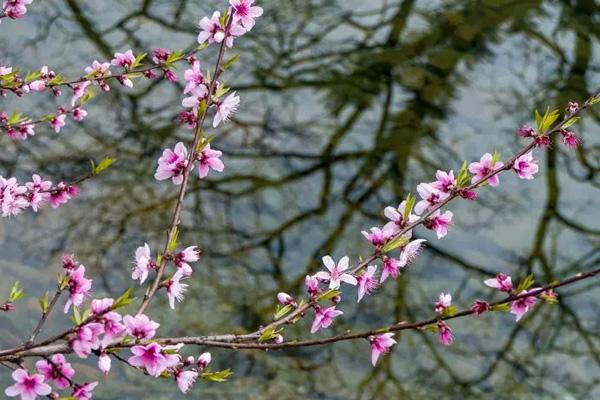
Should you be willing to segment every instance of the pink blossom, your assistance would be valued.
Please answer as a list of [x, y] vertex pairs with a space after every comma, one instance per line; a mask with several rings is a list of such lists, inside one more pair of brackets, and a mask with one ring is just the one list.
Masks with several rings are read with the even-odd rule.
[[157, 48], [153, 50], [153, 56], [152, 60], [155, 64], [159, 65], [167, 61], [171, 53], [169, 49], [163, 48]]
[[50, 386], [44, 382], [44, 376], [40, 374], [29, 375], [25, 369], [17, 369], [12, 374], [12, 378], [17, 383], [5, 389], [5, 394], [10, 397], [21, 396], [21, 400], [32, 400], [39, 396], [45, 396], [50, 394], [52, 390]]
[[490, 287], [495, 288], [508, 293], [512, 291], [513, 287], [511, 277], [502, 273], [498, 273], [496, 277], [492, 279], [488, 279], [484, 281], [484, 284]]
[[146, 369], [149, 375], [156, 377], [160, 376], [167, 368], [176, 366], [179, 362], [179, 356], [175, 354], [169, 354], [157, 343], [151, 343], [147, 345], [134, 346], [130, 349], [133, 354], [134, 355], [127, 360], [133, 366]]
[[68, 279], [69, 297], [65, 305], [64, 310], [66, 314], [69, 310], [71, 305], [78, 307], [81, 305], [85, 297], [89, 295], [89, 292], [92, 286], [92, 280], [85, 278], [85, 266], [81, 265], [77, 269], [68, 271], [69, 281]]
[[390, 276], [394, 279], [398, 277], [401, 266], [400, 265], [399, 260], [389, 257], [385, 256], [383, 259], [383, 264], [382, 271], [380, 279], [380, 283], [382, 283]]
[[448, 194], [440, 191], [432, 186], [431, 184], [425, 183], [420, 183], [417, 187], [417, 191], [423, 200], [417, 202], [414, 208], [414, 212], [419, 215], [428, 209], [436, 205], [447, 198]]
[[5, 0], [3, 4], [2, 11], [3, 9], [5, 15], [10, 18], [15, 20], [22, 18], [26, 14], [27, 10], [26, 6], [32, 3], [33, 0]]
[[382, 247], [393, 235], [393, 230], [390, 228], [386, 230], [385, 227], [383, 230], [378, 227], [372, 227], [369, 232], [365, 231], [361, 231], [362, 235], [375, 247]]
[[198, 367], [200, 370], [204, 370], [210, 363], [212, 358], [210, 352], [206, 352], [201, 354], [198, 358], [197, 363]]
[[457, 183], [452, 170], [448, 172], [438, 170], [435, 175], [437, 180], [431, 184], [434, 188], [440, 191], [445, 193], [449, 193], [455, 188]]
[[535, 137], [537, 134], [533, 128], [531, 126], [527, 125], [522, 125], [517, 131], [518, 136], [525, 137], [525, 138], [530, 137]]
[[69, 380], [74, 376], [75, 372], [70, 363], [67, 362], [63, 354], [55, 354], [50, 357], [50, 362], [44, 359], [38, 361], [35, 363], [37, 372], [43, 375], [45, 382], [51, 382], [53, 381], [58, 389], [64, 389], [70, 386]]
[[173, 260], [175, 264], [182, 272], [182, 276], [187, 277], [191, 276], [192, 272], [192, 267], [187, 263], [196, 262], [200, 259], [200, 252], [197, 246], [190, 246], [185, 249], [174, 256]]
[[100, 346], [100, 341], [99, 337], [103, 332], [103, 324], [94, 322], [95, 323], [89, 323], [76, 329], [74, 337], [70, 340], [70, 346], [77, 356], [81, 358], [86, 358], [91, 354], [92, 350], [97, 350]]
[[12, 67], [2, 66], [0, 64], [0, 76], [8, 75], [12, 73], [13, 68]]
[[230, 0], [230, 4], [234, 11], [234, 20], [239, 21], [242, 26], [246, 31], [250, 31], [255, 24], [255, 18], [262, 16], [263, 12], [262, 8], [258, 6], [253, 6], [254, 0]]
[[436, 231], [438, 239], [441, 239], [447, 235], [450, 226], [452, 222], [453, 214], [451, 211], [447, 211], [441, 214], [440, 210], [437, 210], [433, 213], [432, 213], [424, 225], [429, 229]]
[[73, 119], [76, 121], [83, 121], [87, 115], [88, 114], [86, 110], [85, 110], [80, 107], [75, 107], [72, 111]]
[[235, 91], [229, 95], [221, 102], [217, 103], [217, 111], [214, 117], [213, 122], [213, 127], [215, 128], [222, 122], [227, 122], [231, 116], [231, 115], [235, 113], [239, 104], [240, 100], [239, 95], [238, 97]]
[[73, 84], [72, 86], [73, 92], [73, 98], [72, 96], [71, 106], [74, 106], [84, 95], [87, 88], [90, 84], [90, 81], [86, 81], [88, 80], [82, 82]]
[[19, 185], [16, 178], [12, 178], [6, 179], [0, 176], [0, 204], [3, 217], [12, 216], [20, 214], [25, 208], [29, 206], [29, 203], [26, 196], [27, 191], [27, 187]]
[[103, 353], [99, 356], [98, 361], [98, 367], [103, 374], [107, 375], [109, 372], [111, 368], [111, 361], [110, 357], [107, 353]]
[[190, 370], [185, 371], [177, 371], [175, 374], [175, 379], [178, 387], [181, 392], [185, 394], [191, 389], [193, 385], [196, 381], [198, 376], [198, 372]]
[[37, 92], [41, 92], [45, 90], [46, 86], [46, 82], [43, 80], [36, 80], [34, 81], [29, 83], [28, 85], [30, 89], [31, 90]]
[[569, 114], [572, 114], [578, 111], [579, 109], [579, 104], [576, 102], [569, 102], [567, 107], [566, 110]]
[[126, 53], [122, 53], [116, 52], [114, 55], [114, 59], [110, 61], [112, 65], [117, 67], [130, 68], [134, 62], [135, 61], [135, 57], [131, 49], [130, 49], [125, 52]]
[[404, 267], [411, 264], [421, 252], [423, 244], [427, 240], [421, 239], [417, 239], [408, 243], [402, 250], [400, 254], [399, 263], [399, 267]]
[[183, 171], [187, 164], [187, 150], [185, 146], [181, 141], [175, 145], [174, 150], [169, 149], [165, 149], [158, 161], [158, 166], [154, 176], [156, 180], [164, 180], [172, 178], [173, 183], [179, 185], [183, 180]]
[[61, 263], [62, 261], [62, 267], [67, 270], [72, 270], [76, 268], [78, 263], [75, 259], [74, 254], [67, 254], [62, 256]]
[[181, 124], [185, 124], [189, 129], [192, 129], [196, 127], [197, 123], [197, 118], [195, 114], [191, 112], [185, 111], [183, 111], [178, 114], [177, 121], [177, 123]]
[[224, 164], [220, 158], [223, 152], [211, 149], [210, 144], [206, 144], [198, 156], [199, 163], [198, 164], [198, 170], [200, 178], [203, 178], [207, 176], [210, 169], [214, 170], [218, 172], [222, 172], [224, 168]]
[[25, 184], [28, 191], [27, 195], [28, 197], [29, 204], [33, 211], [37, 212], [39, 208], [49, 201], [50, 197], [50, 193], [48, 193], [52, 186], [52, 182], [48, 181], [44, 181], [39, 175], [35, 174], [32, 177], [32, 181]]
[[13, 126], [9, 127], [7, 131], [7, 135], [12, 139], [17, 140], [25, 140], [29, 137], [35, 135], [35, 125], [26, 121], [23, 121], [17, 126]]
[[334, 318], [338, 317], [338, 316], [343, 314], [343, 312], [339, 310], [336, 310], [336, 306], [332, 306], [327, 308], [315, 307], [315, 318], [311, 327], [311, 333], [315, 333], [322, 328], [328, 328], [333, 322]]
[[551, 147], [552, 143], [551, 138], [547, 135], [540, 135], [536, 136], [534, 141], [536, 147], [547, 147], [547, 148]]
[[137, 280], [139, 279], [141, 284], [146, 280], [149, 272], [151, 270], [156, 266], [151, 256], [151, 250], [146, 242], [145, 245], [137, 248], [135, 254], [135, 259], [132, 274], [132, 279]]
[[364, 273], [356, 277], [358, 284], [358, 290], [357, 294], [358, 298], [357, 302], [361, 301], [365, 294], [370, 294], [374, 291], [377, 286], [377, 282], [374, 276], [378, 266], [370, 265]]
[[126, 330], [129, 335], [134, 337], [139, 340], [146, 339], [150, 339], [155, 336], [156, 331], [160, 326], [160, 324], [153, 321], [147, 316], [143, 314], [138, 314], [134, 316], [127, 315], [122, 319], [126, 327]]
[[[537, 300], [535, 296], [528, 296], [523, 298], [516, 300], [511, 303], [511, 310], [510, 312], [516, 316], [517, 323], [523, 316], [525, 314], [532, 309], [535, 304], [536, 304]], [[517, 294], [521, 295], [529, 293], [538, 289], [539, 288], [534, 288], [527, 291], [523, 291]]]
[[85, 67], [85, 71], [88, 76], [96, 80], [106, 77], [111, 75], [110, 69], [110, 63], [107, 62], [101, 63], [96, 60], [95, 59], [91, 66]]
[[51, 126], [55, 131], [57, 133], [59, 133], [62, 127], [64, 127], [66, 123], [66, 114], [58, 114], [53, 117], [49, 122]]
[[393, 339], [394, 333], [386, 333], [378, 335], [368, 337], [371, 344], [371, 361], [373, 366], [375, 366], [379, 358], [383, 354], [387, 354], [392, 346], [396, 344], [396, 340]]
[[[383, 228], [384, 231], [392, 231], [394, 234], [397, 233], [408, 224], [415, 221], [419, 218], [411, 212], [408, 217], [406, 222], [404, 220], [404, 216], [406, 201], [402, 201], [399, 205], [397, 209], [389, 206], [384, 209], [384, 216], [390, 220]], [[412, 231], [410, 230], [403, 234], [403, 236], [409, 239], [412, 235]]]
[[348, 273], [345, 273], [349, 266], [349, 258], [346, 256], [342, 257], [337, 265], [331, 257], [327, 255], [322, 258], [323, 263], [328, 271], [321, 271], [314, 275], [315, 277], [321, 280], [329, 280], [329, 289], [338, 289], [342, 281], [352, 285], [356, 285], [357, 281], [355, 277]]
[[448, 346], [452, 344], [454, 340], [454, 336], [452, 330], [449, 326], [448, 324], [443, 321], [438, 321], [437, 326], [438, 326], [439, 340], [442, 345], [444, 345]]
[[319, 281], [316, 277], [308, 275], [305, 278], [305, 285], [310, 296], [314, 296], [318, 293], [319, 289]]
[[191, 90], [190, 96], [183, 99], [181, 103], [183, 107], [190, 108], [194, 109], [194, 118], [197, 111], [199, 105], [202, 101], [208, 97], [209, 91], [208, 86], [201, 84]]
[[238, 23], [232, 23], [229, 32], [226, 38], [225, 29], [221, 24], [220, 20], [221, 16], [220, 12], [217, 11], [213, 13], [210, 19], [206, 17], [202, 18], [199, 23], [200, 32], [197, 39], [200, 44], [207, 42], [208, 44], [219, 43], [223, 42], [225, 39], [225, 45], [230, 48], [233, 46], [234, 37], [243, 35], [247, 31]]
[[79, 189], [75, 186], [67, 185], [61, 182], [56, 186], [56, 190], [51, 192], [50, 203], [52, 208], [58, 208], [61, 204], [65, 204], [79, 193]]
[[479, 315], [485, 312], [489, 311], [490, 307], [489, 303], [485, 301], [481, 300], [476, 300], [473, 304], [470, 309], [472, 313], [476, 314], [474, 315]]
[[91, 314], [95, 316], [99, 316], [109, 311], [112, 306], [114, 302], [114, 299], [110, 298], [105, 298], [101, 299], [96, 299], [92, 300], [91, 305]]
[[295, 301], [293, 297], [288, 294], [284, 292], [280, 292], [277, 294], [277, 298], [280, 304], [285, 305], [291, 305], [295, 304]]
[[575, 134], [574, 132], [566, 130], [567, 129], [563, 129], [561, 130], [562, 140], [563, 144], [569, 148], [574, 149], [578, 147], [581, 141], [580, 140]]
[[125, 337], [126, 331], [126, 326], [121, 323], [122, 318], [121, 315], [113, 311], [114, 312], [109, 312], [103, 315], [99, 321], [104, 325], [103, 327], [104, 335], [100, 343], [100, 347], [103, 349], [121, 340]]
[[537, 160], [533, 159], [532, 152], [533, 151], [529, 151], [516, 159], [514, 163], [513, 168], [520, 178], [529, 180], [534, 178], [534, 174], [538, 172], [539, 168], [537, 162]]
[[452, 298], [450, 294], [441, 293], [438, 298], [438, 299], [435, 304], [435, 312], [439, 314], [442, 314], [447, 308], [451, 306]]
[[133, 83], [126, 74], [122, 74], [122, 75], [117, 76], [117, 80], [118, 80], [120, 84], [126, 87], [131, 88], [133, 87]]
[[184, 73], [184, 78], [187, 83], [185, 88], [183, 92], [185, 94], [192, 92], [192, 90], [201, 85], [204, 85], [205, 80], [200, 68], [200, 61], [196, 61], [192, 63], [191, 69], [187, 69]]
[[[471, 181], [472, 184], [478, 182], [491, 173], [501, 168], [504, 164], [500, 161], [496, 161], [492, 166], [493, 161], [493, 157], [490, 153], [486, 153], [481, 157], [480, 162], [474, 162], [468, 165], [468, 171], [474, 174]], [[491, 185], [489, 186], [495, 187], [499, 185], [499, 178], [497, 174], [490, 177], [487, 181]]]
[[93, 395], [93, 391], [98, 384], [98, 382], [88, 382], [90, 383], [86, 383], [83, 385], [76, 385], [73, 392], [72, 396], [77, 400], [88, 400], [92, 399]]
[[180, 302], [184, 299], [184, 295], [189, 285], [187, 284], [181, 283], [181, 280], [186, 278], [183, 274], [181, 270], [177, 270], [177, 271], [166, 284], [167, 293], [170, 309], [175, 309], [175, 301]]

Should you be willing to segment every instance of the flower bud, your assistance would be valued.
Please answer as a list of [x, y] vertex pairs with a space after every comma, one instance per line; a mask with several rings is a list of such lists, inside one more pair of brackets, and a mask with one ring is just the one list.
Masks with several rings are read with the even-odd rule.
[[279, 344], [283, 343], [284, 339], [282, 335], [278, 334], [276, 335], [275, 335], [273, 339], [274, 343]]
[[197, 364], [199, 369], [203, 370], [204, 369], [208, 366], [211, 361], [211, 354], [208, 352], [204, 352], [206, 353], [201, 354], [198, 358]]
[[99, 358], [98, 361], [98, 368], [106, 375], [108, 374], [111, 368], [111, 360], [108, 354], [106, 353], [102, 353]]
[[283, 305], [291, 305], [295, 304], [295, 301], [293, 297], [288, 294], [284, 292], [280, 292], [277, 294], [277, 298], [279, 302]]

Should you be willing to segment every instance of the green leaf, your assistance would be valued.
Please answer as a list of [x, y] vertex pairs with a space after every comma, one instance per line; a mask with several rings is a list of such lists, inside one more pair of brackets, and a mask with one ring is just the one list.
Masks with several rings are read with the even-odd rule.
[[78, 307], [73, 307], [73, 314], [72, 321], [74, 321], [75, 325], [80, 325], [82, 321], [82, 318], [80, 313]]
[[579, 120], [580, 118], [579, 116], [575, 116], [566, 121], [561, 127], [562, 129], [566, 129], [571, 126]]
[[12, 303], [26, 296], [23, 289], [20, 285], [20, 281], [16, 281], [13, 285], [10, 292], [9, 296], [8, 301]]
[[55, 77], [48, 81], [48, 85], [50, 86], [63, 84], [67, 82], [67, 78], [60, 74], [59, 74], [55, 76]]
[[277, 330], [273, 327], [269, 327], [262, 333], [258, 340], [260, 342], [266, 342], [271, 340], [275, 338], [279, 332], [280, 332], [284, 329]]
[[130, 287], [115, 301], [113, 305], [113, 309], [117, 309], [126, 306], [131, 303], [134, 299], [131, 296], [133, 292], [133, 287]]
[[450, 306], [444, 309], [443, 313], [442, 311], [442, 316], [445, 317], [451, 317], [455, 315], [458, 311], [457, 307], [453, 305]]
[[519, 282], [519, 283], [517, 287], [516, 292], [519, 293], [531, 287], [534, 283], [535, 279], [533, 274], [529, 274], [526, 278]]
[[117, 161], [117, 160], [109, 156], [106, 156], [93, 170], [93, 175], [97, 175], [108, 168]]
[[165, 62], [165, 65], [169, 66], [174, 63], [181, 60], [183, 57], [183, 53], [180, 51], [174, 51], [174, 52], [170, 54]]
[[144, 52], [137, 55], [135, 59], [131, 66], [131, 68], [135, 68], [139, 66], [145, 58], [147, 55], [148, 54]]
[[591, 105], [598, 104], [596, 103], [600, 102], [600, 97], [595, 97], [591, 99], [589, 103]]
[[223, 370], [214, 372], [210, 371], [206, 371], [201, 374], [201, 378], [206, 380], [218, 382], [222, 382], [226, 381], [229, 377], [233, 375], [233, 373], [230, 369], [227, 369]]
[[505, 303], [496, 305], [490, 307], [490, 310], [493, 311], [508, 312], [511, 310], [511, 306], [507, 303]]
[[201, 44], [196, 47], [196, 50], [199, 51], [203, 50], [209, 47], [209, 44], [206, 42]]
[[240, 55], [238, 54], [232, 57], [224, 63], [222, 68], [225, 70], [229, 68], [235, 64], [240, 58]]
[[22, 113], [14, 111], [9, 117], [8, 120], [8, 125], [15, 125], [23, 121], [24, 120], [23, 115]]
[[543, 292], [538, 296], [547, 303], [550, 304], [558, 304], [559, 301], [558, 300], [556, 296], [548, 296]]
[[550, 111], [549, 107], [542, 118], [536, 109], [536, 122], [538, 134], [545, 134], [548, 129], [556, 122], [560, 115], [560, 110], [557, 109]]
[[328, 300], [333, 298], [341, 294], [341, 292], [337, 290], [333, 289], [331, 289], [324, 292], [318, 296], [317, 300], [318, 302]]
[[175, 250], [178, 246], [178, 241], [179, 231], [178, 227], [175, 227], [174, 231], [169, 241], [167, 248], [168, 252], [171, 252]]
[[439, 331], [437, 324], [431, 324], [426, 326], [425, 325], [424, 329], [429, 332], [436, 333]]
[[458, 174], [456, 179], [457, 183], [457, 188], [459, 189], [464, 187], [467, 186], [471, 179], [471, 177], [468, 171], [468, 166], [466, 161], [464, 161]]
[[407, 221], [409, 220], [409, 216], [416, 202], [416, 196], [415, 196], [411, 193], [410, 192], [407, 196], [404, 211], [403, 217], [403, 221]]
[[215, 94], [215, 97], [219, 98], [221, 97], [230, 91], [230, 88], [226, 87], [223, 85], [222, 85], [218, 87]]
[[36, 80], [40, 78], [41, 76], [41, 72], [39, 71], [32, 71], [28, 72], [24, 80], [26, 82], [31, 82]]
[[386, 253], [391, 251], [397, 248], [402, 247], [409, 243], [409, 239], [404, 235], [400, 235], [384, 245], [382, 249], [383, 252]]
[[277, 320], [278, 320], [290, 312], [293, 308], [290, 304], [284, 306], [278, 305], [274, 314], [274, 319]]
[[492, 157], [492, 166], [496, 166], [494, 165], [499, 161], [501, 157], [499, 152], [495, 151]]
[[91, 100], [95, 97], [95, 90], [94, 90], [92, 85], [88, 86], [84, 94], [80, 100], [80, 104], [83, 105], [90, 101]]
[[536, 108], [535, 113], [536, 126], [538, 130], [538, 132], [540, 131], [539, 129], [542, 123], [543, 118], [540, 114]]
[[38, 299], [38, 303], [40, 307], [42, 314], [46, 314], [47, 311], [49, 306], [49, 295], [47, 291], [45, 295], [45, 296], [41, 298]]

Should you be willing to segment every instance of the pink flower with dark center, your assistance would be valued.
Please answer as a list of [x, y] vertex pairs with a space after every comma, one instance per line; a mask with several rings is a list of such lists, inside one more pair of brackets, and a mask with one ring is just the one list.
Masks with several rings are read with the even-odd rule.
[[98, 85], [98, 81], [102, 79], [111, 75], [110, 67], [110, 63], [107, 62], [101, 63], [96, 60], [95, 59], [91, 66], [85, 67], [85, 71], [88, 77], [94, 79], [93, 83]]
[[220, 12], [217, 11], [213, 13], [212, 18], [203, 17], [199, 23], [200, 32], [197, 39], [200, 44], [207, 42], [208, 44], [219, 43], [223, 42], [225, 39], [225, 45], [230, 48], [233, 46], [234, 37], [243, 35], [247, 31], [240, 25], [239, 21], [235, 21], [231, 25], [227, 38], [225, 32], [225, 27], [222, 26], [220, 20], [221, 16]]
[[100, 343], [100, 347], [103, 349], [121, 340], [125, 337], [126, 331], [126, 326], [121, 323], [122, 318], [121, 315], [116, 312], [112, 311], [104, 314], [100, 321], [104, 325], [103, 327], [104, 335]]
[[6, 179], [0, 176], [0, 207], [2, 212], [2, 216], [4, 217], [17, 215], [23, 212], [23, 210], [29, 206], [29, 203], [27, 197], [27, 187], [19, 185], [16, 178], [12, 178]]
[[17, 369], [12, 374], [12, 378], [17, 383], [5, 389], [5, 394], [10, 397], [21, 396], [21, 400], [33, 400], [38, 396], [45, 396], [50, 394], [52, 390], [50, 386], [44, 382], [44, 376], [40, 374], [29, 375], [25, 369]]
[[475, 315], [479, 315], [490, 310], [490, 306], [488, 302], [481, 300], [476, 300], [474, 304], [470, 307], [471, 312], [475, 314]]
[[580, 139], [576, 136], [574, 132], [566, 130], [567, 129], [563, 129], [561, 130], [562, 140], [563, 144], [569, 148], [573, 149], [577, 148], [580, 144]]
[[195, 118], [199, 104], [208, 97], [209, 91], [208, 87], [204, 84], [200, 84], [191, 90], [190, 96], [183, 99], [182, 102], [182, 106], [188, 108], [192, 108], [194, 112], [192, 114]]
[[513, 168], [520, 178], [529, 180], [533, 179], [535, 174], [538, 172], [539, 168], [537, 162], [537, 160], [533, 159], [532, 152], [533, 151], [529, 151], [516, 159], [514, 163]]
[[92, 352], [92, 350], [97, 350], [100, 346], [100, 341], [99, 337], [103, 332], [103, 324], [94, 322], [95, 323], [89, 323], [76, 329], [74, 337], [70, 340], [70, 346], [76, 355], [81, 358], [87, 358]]
[[579, 104], [576, 102], [569, 102], [567, 107], [566, 110], [569, 114], [572, 114], [578, 111], [579, 109]]
[[345, 272], [349, 266], [349, 258], [345, 256], [341, 258], [337, 265], [332, 258], [327, 255], [322, 258], [323, 263], [328, 271], [321, 271], [315, 274], [315, 277], [321, 280], [329, 281], [329, 289], [338, 289], [342, 281], [352, 285], [356, 285], [357, 281], [355, 277], [350, 274]]
[[64, 312], [67, 313], [72, 305], [79, 307], [82, 303], [85, 297], [88, 296], [92, 286], [92, 280], [85, 278], [85, 266], [80, 265], [77, 269], [68, 271], [69, 281], [68, 279], [69, 298], [68, 298], [64, 308]]
[[45, 382], [50, 382], [54, 381], [54, 383], [58, 389], [64, 389], [70, 386], [69, 380], [74, 376], [75, 372], [70, 363], [67, 362], [63, 354], [55, 354], [50, 357], [50, 361], [45, 359], [37, 361], [35, 365], [37, 372], [43, 375]]
[[417, 239], [408, 243], [401, 251], [399, 261], [399, 265], [401, 268], [411, 264], [421, 252], [423, 244], [427, 240], [421, 239]]
[[319, 281], [316, 277], [308, 275], [305, 278], [305, 285], [310, 296], [315, 296], [319, 291]]
[[192, 267], [187, 263], [196, 262], [200, 259], [200, 252], [197, 246], [190, 246], [185, 249], [177, 254], [173, 257], [173, 261], [182, 273], [183, 277], [189, 277], [192, 273]]
[[435, 188], [430, 184], [426, 183], [421, 183], [417, 186], [417, 190], [422, 199], [422, 200], [417, 203], [414, 208], [414, 212], [418, 215], [422, 214], [426, 210], [436, 205], [447, 198], [448, 194], [440, 191]]
[[369, 232], [365, 231], [361, 231], [362, 235], [375, 247], [382, 247], [393, 235], [393, 229], [386, 230], [385, 227], [383, 230], [378, 227], [372, 227]]
[[380, 279], [380, 283], [382, 283], [390, 276], [395, 279], [398, 277], [401, 268], [399, 260], [389, 257], [385, 256], [383, 259], [383, 264], [382, 271]]
[[448, 346], [452, 344], [454, 340], [454, 336], [452, 330], [449, 326], [448, 324], [443, 321], [438, 321], [437, 326], [438, 326], [439, 340], [442, 345], [444, 345]]
[[456, 180], [453, 171], [451, 170], [447, 172], [439, 170], [435, 174], [437, 181], [430, 183], [434, 188], [442, 192], [446, 193], [450, 193], [454, 189], [456, 185]]
[[535, 146], [538, 147], [543, 147], [550, 148], [552, 144], [552, 142], [549, 136], [547, 135], [539, 135], [535, 137]]
[[364, 273], [358, 276], [357, 275], [358, 289], [357, 294], [358, 298], [357, 302], [361, 301], [365, 294], [371, 294], [375, 290], [377, 286], [377, 282], [374, 276], [378, 266], [370, 265]]
[[463, 198], [471, 201], [476, 199], [477, 198], [477, 194], [475, 191], [466, 189], [467, 188], [463, 188], [458, 191], [459, 196]]
[[49, 122], [51, 126], [55, 131], [57, 133], [59, 133], [62, 127], [66, 126], [66, 114], [58, 114], [53, 117]]
[[[383, 230], [386, 231], [390, 231], [394, 234], [398, 233], [406, 225], [415, 221], [419, 218], [411, 212], [408, 217], [406, 222], [404, 220], [404, 216], [406, 201], [402, 201], [399, 205], [397, 209], [389, 206], [384, 209], [384, 216], [391, 221], [384, 225]], [[403, 234], [403, 236], [409, 239], [412, 235], [412, 231], [410, 230]]]
[[534, 137], [538, 134], [535, 131], [531, 126], [527, 125], [522, 125], [517, 131], [518, 136], [524, 137], [526, 138], [530, 137]]
[[138, 314], [134, 316], [127, 315], [122, 319], [126, 327], [127, 334], [134, 337], [139, 340], [146, 339], [150, 339], [155, 336], [156, 331], [160, 326], [160, 324], [153, 321], [147, 316], [143, 314]]
[[78, 263], [76, 262], [74, 254], [67, 254], [62, 256], [61, 263], [62, 261], [62, 267], [67, 270], [72, 270], [76, 268]]
[[75, 197], [79, 193], [79, 189], [77, 187], [64, 184], [65, 183], [61, 182], [57, 186], [55, 191], [51, 192], [50, 203], [52, 208], [58, 208], [61, 204], [65, 204], [71, 199]]
[[130, 68], [131, 66], [135, 61], [135, 57], [131, 49], [130, 49], [125, 52], [126, 53], [122, 53], [116, 52], [114, 55], [114, 59], [110, 61], [112, 65], [117, 67]]
[[169, 49], [163, 48], [157, 48], [153, 50], [153, 56], [152, 60], [155, 64], [159, 65], [167, 61], [171, 53]]
[[222, 122], [227, 122], [229, 119], [237, 110], [240, 100], [239, 95], [238, 97], [235, 91], [229, 95], [222, 101], [217, 104], [217, 111], [214, 117], [213, 122], [213, 127], [215, 128]]
[[311, 333], [315, 333], [322, 328], [328, 328], [332, 324], [334, 319], [343, 313], [342, 311], [336, 310], [336, 306], [332, 306], [327, 308], [317, 307], [315, 309], [315, 318], [311, 327]]
[[[511, 304], [511, 310], [510, 312], [516, 316], [517, 323], [526, 313], [532, 309], [535, 304], [536, 304], [537, 300], [535, 296], [529, 296], [513, 301]], [[527, 294], [540, 288], [532, 288], [532, 289], [518, 293], [518, 295]]]
[[394, 333], [385, 333], [383, 334], [374, 336], [370, 336], [368, 339], [371, 344], [371, 361], [373, 366], [375, 366], [379, 358], [383, 354], [387, 354], [392, 346], [398, 343], [393, 339]]
[[146, 242], [145, 245], [137, 248], [135, 254], [135, 259], [132, 274], [132, 279], [137, 280], [139, 279], [141, 284], [146, 280], [149, 272], [151, 270], [156, 266], [153, 260], [152, 260], [150, 248]]
[[134, 346], [130, 349], [133, 354], [134, 355], [127, 360], [132, 365], [139, 368], [144, 368], [152, 377], [158, 377], [168, 368], [176, 366], [179, 362], [179, 355], [167, 353], [163, 347], [157, 343], [151, 343], [144, 346]]
[[[493, 156], [489, 153], [485, 153], [481, 158], [479, 162], [474, 162], [468, 165], [468, 171], [474, 174], [472, 178], [471, 183], [473, 184], [481, 180], [489, 174], [503, 167], [505, 165], [499, 161], [493, 162]], [[497, 174], [490, 177], [487, 181], [491, 187], [495, 187], [499, 185], [499, 178]]]
[[203, 178], [207, 176], [210, 169], [218, 172], [222, 172], [224, 168], [224, 164], [220, 158], [222, 154], [222, 152], [218, 150], [211, 149], [210, 144], [206, 144], [198, 156], [198, 170], [200, 178]]
[[27, 194], [30, 207], [31, 207], [34, 212], [37, 212], [39, 208], [49, 201], [50, 197], [50, 193], [48, 191], [52, 186], [52, 182], [43, 180], [39, 175], [35, 174], [32, 177], [32, 181], [25, 184], [28, 190]]
[[196, 61], [192, 63], [191, 69], [187, 69], [184, 73], [184, 78], [187, 83], [184, 89], [183, 93], [186, 94], [192, 92], [192, 90], [199, 86], [204, 84], [205, 80], [200, 68], [200, 61]]
[[192, 129], [196, 127], [197, 123], [197, 118], [195, 114], [191, 112], [185, 111], [183, 111], [178, 114], [177, 121], [177, 123], [181, 124], [185, 124], [187, 128]]
[[180, 185], [183, 180], [183, 171], [187, 164], [187, 150], [185, 146], [182, 142], [178, 142], [173, 150], [169, 149], [165, 149], [158, 161], [158, 166], [154, 176], [156, 180], [165, 180], [171, 178], [174, 184]]
[[173, 276], [166, 284], [167, 295], [168, 297], [169, 305], [173, 310], [175, 307], [175, 301], [179, 302], [183, 301], [185, 292], [189, 286], [188, 284], [181, 283], [181, 280], [188, 278], [183, 275], [182, 270], [178, 270]]
[[452, 222], [453, 214], [451, 211], [447, 211], [441, 214], [440, 210], [437, 210], [433, 213], [432, 213], [424, 225], [429, 229], [436, 231], [438, 239], [441, 239], [447, 235], [450, 226]]
[[93, 395], [93, 391], [99, 383], [97, 382], [90, 382], [82, 385], [76, 385], [73, 392], [72, 396], [77, 400], [88, 400], [92, 399]]
[[496, 277], [492, 279], [488, 279], [484, 281], [484, 284], [490, 287], [498, 289], [505, 292], [510, 293], [513, 289], [511, 277], [502, 273], [498, 273]]
[[10, 18], [15, 20], [22, 18], [26, 14], [27, 10], [27, 5], [31, 4], [33, 0], [5, 0], [3, 4], [2, 11], [3, 9], [5, 15]]
[[435, 304], [435, 312], [439, 314], [442, 314], [447, 308], [451, 306], [452, 298], [450, 294], [441, 293], [438, 298], [438, 299]]
[[87, 111], [79, 107], [75, 107], [72, 111], [73, 119], [76, 121], [83, 121], [87, 115], [88, 114]]
[[200, 370], [204, 370], [210, 363], [212, 358], [210, 352], [206, 352], [201, 354], [198, 358], [197, 363], [198, 367]]
[[246, 31], [250, 31], [255, 24], [255, 18], [262, 16], [263, 12], [262, 8], [258, 6], [253, 6], [254, 0], [230, 0], [230, 4], [234, 11], [234, 16], [235, 20], [240, 22], [240, 23]]

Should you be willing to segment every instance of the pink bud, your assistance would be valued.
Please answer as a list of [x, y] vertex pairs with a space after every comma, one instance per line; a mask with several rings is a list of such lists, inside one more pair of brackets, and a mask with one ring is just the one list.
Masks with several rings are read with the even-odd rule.
[[202, 354], [198, 357], [197, 366], [202, 370], [206, 368], [211, 361], [211, 354], [208, 352], [206, 352]]
[[108, 354], [106, 353], [102, 353], [99, 358], [98, 361], [98, 367], [105, 375], [108, 374], [111, 368], [111, 360]]
[[295, 302], [293, 298], [293, 297], [288, 294], [283, 292], [279, 292], [277, 295], [277, 298], [279, 302], [283, 305], [285, 305], [294, 304]]

